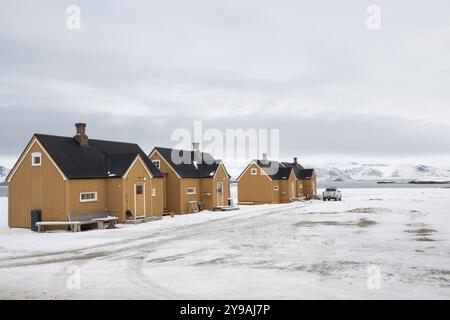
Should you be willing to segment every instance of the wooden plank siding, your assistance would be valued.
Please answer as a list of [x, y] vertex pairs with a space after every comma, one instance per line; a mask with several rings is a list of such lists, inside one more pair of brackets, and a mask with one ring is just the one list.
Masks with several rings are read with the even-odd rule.
[[[68, 181], [69, 205], [69, 212], [98, 212], [103, 211], [108, 208], [108, 196], [107, 179], [74, 179]], [[85, 192], [97, 192], [97, 201], [80, 202], [80, 194]]]
[[288, 179], [289, 180], [279, 180], [280, 184], [280, 202], [283, 203], [291, 202], [296, 196], [295, 187], [293, 191], [292, 188], [292, 183], [296, 184], [296, 178], [295, 174], [292, 170], [291, 173]]
[[107, 179], [107, 207], [110, 215], [118, 217], [120, 222], [124, 221], [126, 219], [125, 214], [125, 205], [124, 207], [125, 199], [125, 195], [123, 185], [123, 180], [120, 176], [119, 178], [113, 178]]
[[[212, 178], [208, 178], [210, 179], [197, 179], [200, 183], [200, 193], [201, 191], [200, 199], [204, 204], [205, 209], [210, 210], [212, 210], [214, 206], [215, 200], [214, 184], [215, 180]], [[210, 196], [207, 195], [210, 194]]]
[[223, 164], [221, 164], [218, 168], [211, 183], [211, 188], [213, 195], [212, 203], [211, 207], [206, 207], [206, 204], [205, 207], [207, 208], [211, 208], [207, 210], [212, 210], [214, 207], [219, 205], [218, 194], [216, 190], [217, 188], [217, 183], [219, 182], [223, 182], [223, 206], [227, 206], [228, 204], [228, 198], [230, 198], [230, 185], [229, 176]]
[[[195, 178], [184, 178], [180, 180], [181, 189], [181, 193], [180, 197], [181, 201], [180, 205], [181, 209], [180, 211], [176, 211], [176, 213], [185, 213], [189, 211], [189, 201], [201, 201], [202, 197], [201, 196], [202, 191], [201, 188], [201, 179]], [[190, 187], [195, 187], [196, 189], [196, 193], [192, 195], [187, 194], [187, 189]]]
[[140, 160], [136, 160], [131, 166], [128, 170], [128, 174], [126, 176], [123, 180], [124, 189], [125, 195], [125, 210], [129, 210], [132, 212], [134, 220], [136, 218], [135, 205], [135, 184], [138, 183], [144, 185], [145, 206], [144, 213], [145, 217], [151, 216], [152, 208], [152, 199], [151, 192], [153, 184], [152, 183], [152, 178]]
[[[251, 163], [245, 170], [241, 175], [238, 180], [238, 202], [252, 202], [256, 204], [275, 203], [279, 201], [279, 192], [274, 191], [274, 187], [279, 185], [278, 181], [272, 181], [259, 167], [256, 163]], [[256, 169], [256, 175], [251, 175], [251, 169]]]
[[315, 173], [313, 173], [313, 175], [310, 180], [302, 180], [303, 185], [304, 195], [309, 198], [313, 198], [312, 197], [317, 195], [317, 177]]
[[[16, 164], [9, 178], [8, 193], [8, 223], [9, 227], [29, 228], [31, 224], [31, 210], [38, 209], [42, 212], [42, 221], [67, 221], [69, 212], [83, 212], [108, 210], [110, 214], [118, 217], [120, 222], [126, 220], [125, 211], [128, 209], [134, 212], [134, 186], [137, 181], [145, 184], [145, 216], [161, 216], [163, 211], [163, 178], [154, 179], [140, 160], [134, 161], [127, 172], [126, 178], [118, 177], [95, 179], [67, 179], [56, 165], [36, 138], [33, 137]], [[84, 192], [97, 192], [97, 200], [84, 202], [80, 201], [80, 195]], [[32, 166], [32, 154], [37, 152], [41, 153], [41, 166]], [[156, 196], [152, 198], [152, 187], [156, 187]]]
[[[297, 196], [297, 179], [293, 170], [291, 172], [287, 180], [271, 180], [255, 162], [251, 162], [244, 170], [238, 178], [238, 202], [260, 204], [285, 203], [293, 201]], [[252, 176], [251, 172], [252, 169], [256, 169], [257, 174]]]
[[[281, 190], [282, 188], [279, 180], [273, 180], [271, 183], [271, 189], [269, 190], [271, 193], [271, 195], [270, 202], [267, 203], [279, 203], [281, 198]], [[276, 187], [278, 187], [277, 191], [276, 188]]]
[[164, 184], [164, 189], [165, 199], [163, 200], [164, 208], [174, 213], [181, 213], [181, 189], [180, 178], [178, 178], [176, 172], [171, 168], [160, 154], [155, 151], [150, 157], [151, 160], [160, 160], [160, 171], [165, 175]]
[[[38, 143], [31, 141], [30, 144], [31, 148], [23, 157], [22, 161], [17, 166], [8, 186], [8, 223], [9, 227], [20, 227], [29, 228], [31, 224], [30, 213], [32, 209], [40, 209], [42, 212], [42, 219], [49, 221], [66, 220], [67, 215], [66, 200], [66, 194], [67, 182]], [[41, 166], [31, 166], [31, 154], [34, 152], [40, 152], [42, 156], [42, 161]]]
[[[223, 191], [224, 205], [227, 205], [230, 194], [229, 178], [223, 164], [219, 164], [216, 174], [210, 178], [181, 178], [177, 173], [156, 150], [150, 154], [150, 158], [152, 161], [159, 160], [160, 164], [160, 170], [165, 176], [164, 184], [165, 194], [164, 204], [165, 208], [175, 214], [181, 214], [189, 211], [189, 201], [194, 201], [203, 202], [205, 209], [210, 210], [217, 206], [217, 197], [216, 190], [217, 182], [222, 181], [224, 184]], [[196, 187], [196, 195], [187, 195], [187, 187]]]
[[152, 196], [152, 210], [150, 214], [151, 216], [158, 217], [162, 216], [164, 207], [164, 179], [162, 178], [154, 178], [152, 181], [153, 188], [155, 188], [156, 194], [155, 196]]
[[297, 187], [297, 197], [301, 197], [305, 195], [303, 185], [303, 180], [298, 180], [296, 181]]

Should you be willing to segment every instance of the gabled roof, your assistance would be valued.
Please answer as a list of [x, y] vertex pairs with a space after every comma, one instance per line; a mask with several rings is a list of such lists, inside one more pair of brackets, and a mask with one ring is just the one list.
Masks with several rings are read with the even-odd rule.
[[304, 169], [304, 167], [298, 163], [288, 162], [281, 162], [282, 165], [286, 167], [290, 167], [295, 168], [293, 167], [297, 168]]
[[302, 177], [298, 179], [307, 180], [311, 179], [315, 171], [314, 169], [302, 169], [301, 171], [300, 169], [301, 176]]
[[221, 160], [216, 160], [208, 153], [197, 151], [193, 151], [173, 149], [169, 148], [155, 147], [151, 153], [156, 150], [178, 174], [182, 178], [212, 178], [221, 163]]
[[306, 169], [298, 163], [282, 162], [282, 164], [283, 166], [293, 168], [294, 172], [295, 172], [297, 179], [304, 180], [308, 180], [312, 178], [314, 171], [314, 169]]
[[41, 134], [34, 135], [53, 159], [60, 169], [68, 179], [110, 178], [123, 176], [129, 168], [138, 155], [154, 178], [163, 178], [162, 174], [148, 158], [140, 147], [136, 144], [101, 140], [89, 139], [89, 147], [81, 147], [79, 143], [72, 137], [65, 137]]
[[289, 167], [286, 167], [279, 162], [278, 161], [256, 160], [257, 165], [273, 180], [285, 180], [289, 179], [290, 174], [293, 169]]

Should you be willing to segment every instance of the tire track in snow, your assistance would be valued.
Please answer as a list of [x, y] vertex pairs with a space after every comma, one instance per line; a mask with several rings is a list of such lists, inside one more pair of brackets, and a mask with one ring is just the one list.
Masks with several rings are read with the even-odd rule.
[[[0, 269], [34, 265], [57, 263], [79, 260], [87, 260], [99, 258], [107, 258], [111, 256], [115, 256], [119, 253], [140, 249], [141, 254], [146, 249], [152, 249], [157, 247], [162, 244], [173, 242], [187, 238], [191, 238], [205, 233], [203, 227], [208, 224], [223, 223], [215, 232], [229, 228], [231, 226], [235, 227], [244, 224], [254, 224], [253, 219], [258, 217], [275, 213], [282, 213], [291, 211], [308, 205], [306, 204], [299, 205], [295, 203], [261, 210], [256, 209], [245, 213], [232, 215], [209, 220], [164, 230], [167, 235], [157, 234], [153, 234], [111, 242], [86, 248], [55, 252], [4, 258], [0, 259]], [[175, 232], [182, 232], [175, 236], [170, 236]], [[194, 231], [199, 228], [201, 231]]]

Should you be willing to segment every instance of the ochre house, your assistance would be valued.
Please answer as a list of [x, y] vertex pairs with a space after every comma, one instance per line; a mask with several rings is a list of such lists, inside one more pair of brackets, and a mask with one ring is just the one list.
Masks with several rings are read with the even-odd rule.
[[317, 183], [316, 181], [317, 177], [314, 169], [306, 169], [298, 163], [297, 157], [293, 157], [293, 162], [282, 162], [281, 165], [285, 167], [289, 167], [293, 168], [297, 178], [296, 185], [297, 186], [296, 190], [298, 198], [305, 197], [308, 199], [310, 199], [317, 195]]
[[290, 202], [302, 197], [311, 198], [316, 192], [315, 174], [313, 169], [304, 169], [301, 165], [297, 163], [297, 158], [295, 158], [293, 163], [273, 161], [268, 160], [266, 154], [263, 154], [263, 159], [251, 161], [243, 171], [237, 178], [238, 186], [238, 202], [242, 204], [259, 204], [282, 203]]
[[214, 159], [210, 154], [199, 151], [199, 143], [193, 143], [193, 150], [181, 150], [166, 148], [156, 147], [150, 152], [149, 157], [153, 163], [161, 172], [164, 176], [164, 198], [163, 202], [164, 211], [177, 214], [195, 211], [199, 208], [203, 208], [209, 210], [220, 209], [229, 205], [230, 191], [229, 181], [230, 177], [223, 163], [219, 160]]
[[118, 217], [122, 221], [163, 215], [163, 176], [137, 144], [89, 139], [85, 132], [85, 124], [77, 123], [75, 137], [65, 137], [41, 134], [34, 134], [7, 178], [9, 192], [8, 203], [8, 219], [10, 227], [30, 227], [30, 211], [36, 209], [41, 210], [42, 221], [67, 221], [69, 212], [91, 212], [108, 211], [109, 215]]

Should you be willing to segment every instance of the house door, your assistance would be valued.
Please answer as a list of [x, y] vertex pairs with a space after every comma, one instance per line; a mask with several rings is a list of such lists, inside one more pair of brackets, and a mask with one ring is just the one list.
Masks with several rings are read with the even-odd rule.
[[222, 205], [223, 207], [223, 182], [217, 182], [216, 190], [217, 206], [221, 207]]
[[145, 216], [145, 184], [135, 184], [135, 212], [136, 218]]
[[298, 187], [298, 196], [302, 196], [304, 195], [303, 188], [303, 182], [299, 182]]
[[293, 198], [296, 197], [296, 184], [295, 182], [291, 182], [291, 195]]

